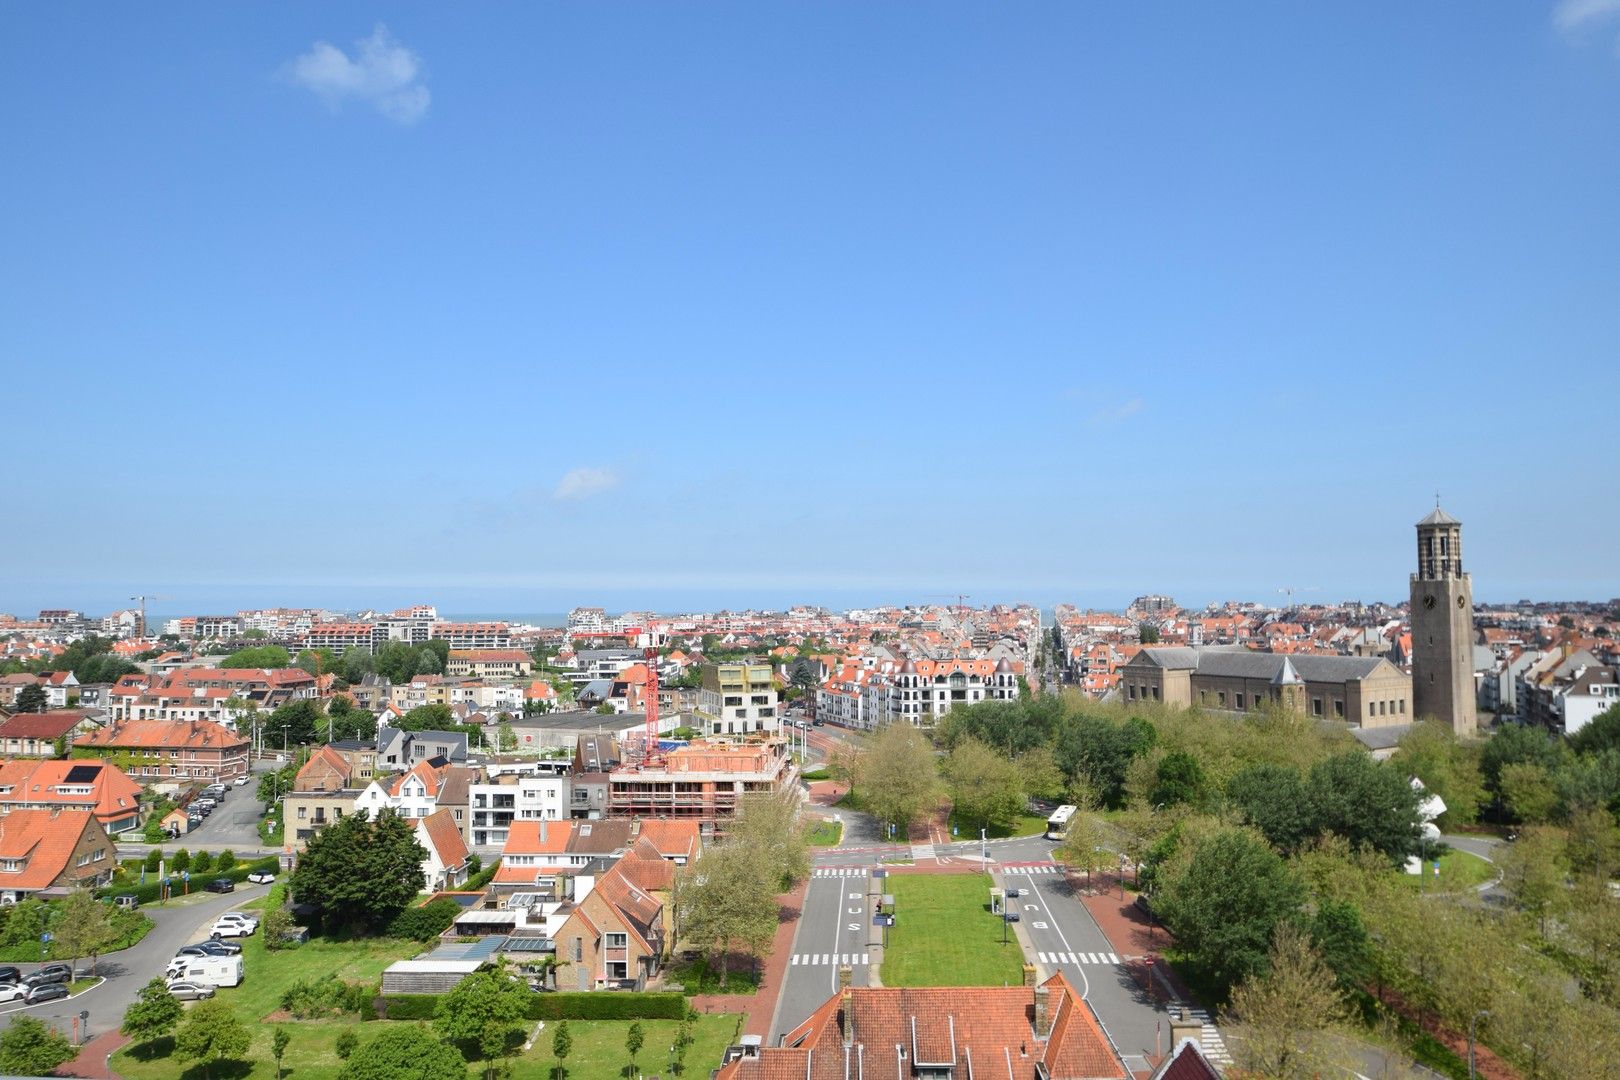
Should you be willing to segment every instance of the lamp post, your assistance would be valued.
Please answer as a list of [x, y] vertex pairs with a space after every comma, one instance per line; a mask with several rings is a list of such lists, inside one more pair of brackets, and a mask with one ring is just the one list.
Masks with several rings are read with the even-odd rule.
[[1468, 1051], [1468, 1068], [1470, 1080], [1476, 1080], [1477, 1075], [1476, 1068], [1475, 1052], [1478, 1020], [1482, 1018], [1487, 1018], [1492, 1014], [1487, 1010], [1478, 1010], [1471, 1019], [1469, 1028]]
[[1119, 877], [1121, 892], [1121, 899], [1124, 900], [1125, 896], [1125, 872], [1127, 859], [1125, 855], [1121, 852]]

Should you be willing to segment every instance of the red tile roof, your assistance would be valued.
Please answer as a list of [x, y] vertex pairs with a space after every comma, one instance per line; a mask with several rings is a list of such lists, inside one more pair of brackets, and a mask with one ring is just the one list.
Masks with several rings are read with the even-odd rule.
[[74, 740], [75, 746], [150, 749], [156, 748], [169, 749], [187, 748], [194, 749], [243, 749], [250, 741], [211, 721], [130, 720], [103, 728]]
[[83, 710], [67, 710], [36, 713], [24, 713], [15, 715], [0, 723], [0, 738], [43, 739], [54, 739], [67, 734], [89, 715]]
[[0, 871], [0, 889], [34, 891], [48, 888], [71, 869], [69, 865], [74, 850], [87, 829], [102, 830], [92, 815], [52, 810], [15, 810], [0, 817], [0, 859], [26, 861], [20, 871]]
[[444, 865], [451, 868], [462, 866], [467, 862], [469, 853], [460, 829], [454, 819], [452, 811], [447, 808], [438, 810], [418, 821], [419, 830], [423, 835], [425, 846], [430, 846]]

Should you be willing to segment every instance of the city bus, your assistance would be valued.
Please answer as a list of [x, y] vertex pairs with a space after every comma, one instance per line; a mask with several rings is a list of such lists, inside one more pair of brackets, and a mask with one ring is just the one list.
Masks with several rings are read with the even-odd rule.
[[1071, 821], [1077, 811], [1077, 806], [1065, 804], [1058, 807], [1047, 820], [1046, 838], [1060, 841], [1066, 838]]

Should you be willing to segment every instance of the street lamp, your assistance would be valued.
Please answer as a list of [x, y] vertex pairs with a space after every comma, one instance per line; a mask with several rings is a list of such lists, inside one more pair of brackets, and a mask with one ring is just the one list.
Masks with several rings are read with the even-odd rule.
[[1489, 1018], [1491, 1014], [1488, 1010], [1480, 1010], [1475, 1013], [1470, 1022], [1468, 1046], [1468, 1067], [1470, 1080], [1476, 1080], [1477, 1075], [1476, 1070], [1475, 1051], [1478, 1020], [1482, 1018]]
[[1120, 864], [1119, 879], [1121, 891], [1121, 899], [1125, 900], [1125, 874], [1127, 858], [1123, 852], [1120, 856]]

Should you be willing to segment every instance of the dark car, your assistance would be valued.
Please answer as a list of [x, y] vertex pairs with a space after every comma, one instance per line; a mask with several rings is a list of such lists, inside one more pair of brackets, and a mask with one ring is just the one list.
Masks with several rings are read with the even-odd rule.
[[197, 956], [220, 957], [240, 954], [242, 950], [240, 946], [233, 942], [227, 942], [216, 939], [210, 939], [203, 941], [186, 945], [177, 950], [176, 956]]
[[235, 887], [235, 883], [229, 878], [216, 878], [208, 883], [205, 887], [207, 891], [217, 893], [229, 893], [234, 891]]
[[26, 976], [21, 981], [21, 985], [32, 987], [50, 983], [60, 983], [65, 984], [71, 982], [73, 977], [73, 971], [68, 965], [58, 963], [46, 965], [37, 971]]
[[11, 965], [0, 966], [0, 983], [16, 983], [21, 980], [22, 974], [19, 968]]
[[67, 983], [57, 982], [35, 984], [28, 991], [24, 999], [30, 1005], [46, 1001], [65, 998], [69, 995], [69, 989]]

